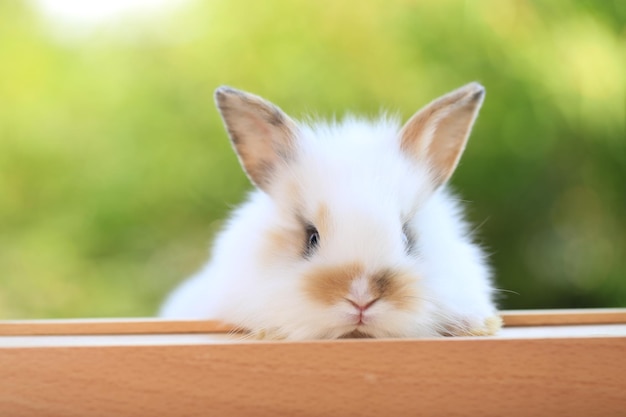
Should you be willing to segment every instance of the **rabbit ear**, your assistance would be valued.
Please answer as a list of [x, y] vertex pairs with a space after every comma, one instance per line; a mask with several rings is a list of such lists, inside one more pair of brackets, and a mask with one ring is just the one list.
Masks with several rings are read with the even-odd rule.
[[297, 129], [296, 124], [276, 106], [257, 96], [228, 87], [222, 86], [216, 90], [215, 97], [216, 103], [236, 153], [243, 168], [252, 182], [261, 189], [266, 190], [271, 179], [272, 174], [278, 164], [289, 161], [295, 152], [295, 140]]
[[400, 132], [402, 150], [413, 158], [427, 163], [434, 177], [435, 186], [439, 186], [446, 182], [454, 171], [467, 142], [474, 121], [482, 104], [485, 92], [484, 87], [477, 83], [470, 83], [435, 100], [416, 113], [405, 125]]

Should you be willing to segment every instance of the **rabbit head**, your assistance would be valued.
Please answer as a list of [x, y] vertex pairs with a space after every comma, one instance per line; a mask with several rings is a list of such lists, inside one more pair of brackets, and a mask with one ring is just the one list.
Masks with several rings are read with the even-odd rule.
[[373, 337], [428, 336], [437, 333], [434, 296], [424, 282], [425, 269], [421, 250], [423, 237], [418, 218], [423, 207], [451, 176], [459, 160], [484, 97], [484, 87], [471, 83], [432, 102], [419, 111], [402, 127], [392, 118], [369, 121], [354, 118], [338, 123], [296, 123], [276, 106], [257, 96], [226, 87], [216, 90], [216, 102], [241, 165], [258, 191], [257, 201], [251, 203], [265, 206], [248, 227], [250, 244], [251, 253], [238, 261], [251, 266], [246, 278], [246, 291], [251, 293], [232, 314], [241, 317], [238, 324], [257, 330], [270, 330], [288, 338], [333, 338], [356, 335]]

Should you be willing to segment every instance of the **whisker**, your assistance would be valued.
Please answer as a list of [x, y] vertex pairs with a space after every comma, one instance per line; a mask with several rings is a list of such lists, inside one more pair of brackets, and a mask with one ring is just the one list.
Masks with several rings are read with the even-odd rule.
[[247, 329], [241, 326], [235, 326], [237, 327], [233, 327], [228, 333], [228, 336], [234, 337], [238, 339], [239, 340], [247, 340], [253, 338], [253, 333], [251, 332]]
[[511, 293], [520, 296], [521, 294], [515, 291], [511, 290], [504, 289], [494, 288], [494, 291], [509, 293]]
[[472, 235], [477, 234], [478, 230], [482, 228], [490, 219], [490, 216], [488, 216], [479, 224], [471, 230], [470, 234]]

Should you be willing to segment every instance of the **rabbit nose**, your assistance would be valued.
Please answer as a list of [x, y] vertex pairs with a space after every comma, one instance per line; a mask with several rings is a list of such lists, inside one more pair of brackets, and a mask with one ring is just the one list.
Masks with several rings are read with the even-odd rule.
[[379, 298], [375, 298], [373, 299], [372, 299], [367, 302], [356, 302], [350, 299], [346, 300], [360, 312], [358, 313], [363, 313], [373, 305], [379, 300]]

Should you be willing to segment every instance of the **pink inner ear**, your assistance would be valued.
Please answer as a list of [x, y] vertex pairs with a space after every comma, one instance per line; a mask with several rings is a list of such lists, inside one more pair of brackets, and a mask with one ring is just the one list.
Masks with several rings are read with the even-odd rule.
[[465, 148], [474, 118], [474, 112], [464, 106], [440, 121], [434, 132], [432, 141], [428, 149], [428, 157], [433, 170], [439, 178], [441, 182], [447, 181], [454, 171]]
[[259, 188], [267, 190], [272, 173], [280, 162], [293, 153], [293, 143], [295, 131], [295, 124], [277, 107], [257, 96], [231, 89], [221, 92], [217, 95], [218, 107], [228, 131], [234, 148], [239, 158], [241, 164], [251, 181]]
[[484, 88], [476, 83], [472, 83], [434, 101], [414, 115], [401, 130], [401, 149], [417, 161], [425, 161], [433, 173], [436, 184], [440, 185], [447, 181], [454, 171], [467, 142], [472, 126], [482, 102]]

